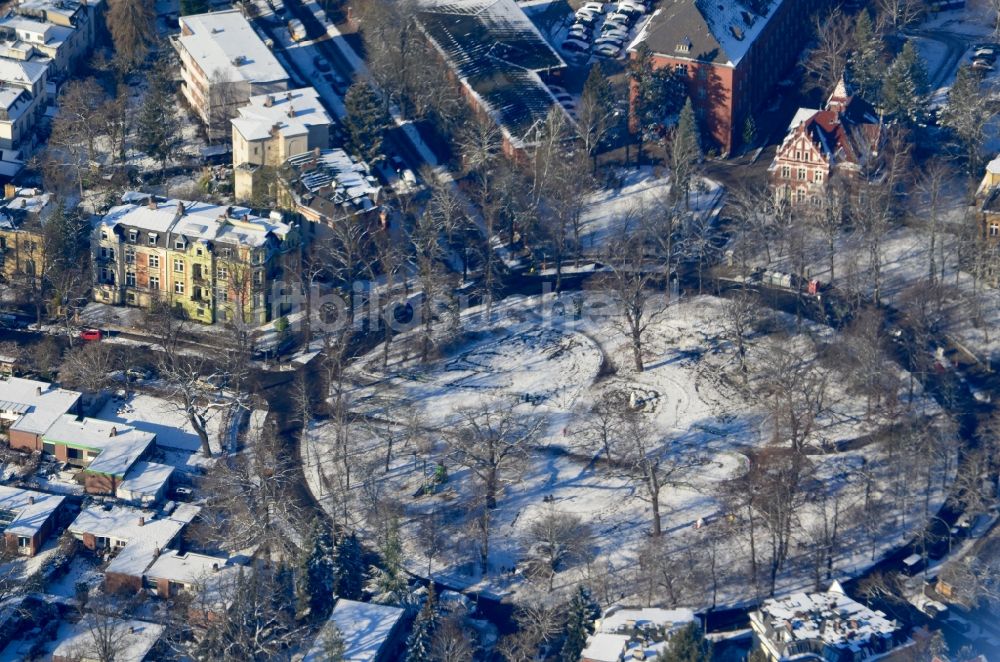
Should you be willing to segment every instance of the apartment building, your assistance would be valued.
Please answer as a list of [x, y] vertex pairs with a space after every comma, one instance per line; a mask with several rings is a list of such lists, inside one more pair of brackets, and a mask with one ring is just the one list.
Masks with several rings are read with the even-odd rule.
[[0, 57], [0, 150], [18, 150], [29, 152], [32, 145], [30, 141], [34, 128], [45, 113], [50, 101], [50, 91], [47, 84], [49, 67], [47, 62], [17, 60]]
[[205, 323], [230, 322], [259, 325], [271, 320], [271, 292], [297, 254], [299, 247], [299, 226], [281, 221], [278, 213], [267, 219], [253, 215], [249, 209], [175, 200], [158, 200], [151, 196], [125, 196], [130, 202], [113, 208], [95, 224], [92, 236], [92, 254], [94, 266], [94, 299], [101, 302], [149, 308], [160, 301], [180, 309], [188, 318]]
[[819, 204], [826, 188], [835, 174], [850, 182], [862, 177], [877, 177], [879, 173], [879, 156], [885, 135], [881, 121], [872, 105], [849, 93], [842, 79], [822, 110], [802, 108], [797, 112], [789, 126], [786, 137], [777, 150], [768, 171], [769, 180], [776, 193], [794, 204]]
[[24, 60], [48, 59], [54, 78], [65, 78], [72, 73], [94, 45], [96, 37], [96, 23], [103, 9], [103, 2], [79, 2], [72, 0], [26, 0], [15, 6], [12, 11], [0, 19], [0, 55], [13, 59]]
[[50, 195], [34, 188], [20, 188], [8, 183], [4, 188], [4, 198], [0, 205], [0, 278], [9, 282], [23, 275], [32, 275], [44, 262], [43, 224], [54, 210]]
[[172, 40], [181, 58], [182, 92], [187, 102], [212, 134], [221, 134], [229, 130], [228, 121], [235, 115], [236, 109], [247, 103], [250, 97], [263, 94], [276, 94], [288, 90], [289, 75], [238, 9], [183, 17], [179, 19], [181, 33]]
[[289, 158], [316, 149], [325, 149], [329, 147], [330, 126], [334, 121], [322, 104], [316, 89], [309, 87], [274, 94], [252, 96], [246, 105], [238, 110], [238, 116], [232, 120], [233, 162], [235, 173], [235, 195], [240, 201], [253, 198], [255, 182], [260, 184], [260, 178], [256, 176], [262, 166], [278, 168]]
[[811, 21], [814, 14], [828, 5], [829, 0], [663, 0], [629, 49], [633, 58], [640, 43], [645, 43], [651, 51], [654, 67], [674, 69], [685, 73], [690, 97], [701, 122], [703, 138], [725, 153], [731, 151], [739, 139], [746, 117], [766, 100], [777, 82], [795, 62], [803, 46], [811, 34]]

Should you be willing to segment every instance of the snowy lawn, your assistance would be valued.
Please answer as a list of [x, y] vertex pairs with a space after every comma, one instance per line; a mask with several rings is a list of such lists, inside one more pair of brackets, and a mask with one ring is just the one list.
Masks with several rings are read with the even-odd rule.
[[[674, 601], [697, 608], [711, 603], [706, 586], [716, 584], [719, 604], [743, 602], [755, 594], [748, 575], [749, 522], [725, 496], [754, 463], [779, 465], [789, 453], [785, 439], [776, 439], [769, 411], [754, 393], [756, 377], [745, 387], [737, 370], [733, 348], [721, 326], [724, 301], [706, 296], [674, 303], [646, 331], [643, 373], [633, 371], [629, 349], [612, 316], [592, 316], [576, 322], [552, 313], [553, 298], [512, 298], [500, 303], [490, 328], [471, 310], [457, 339], [439, 339], [439, 358], [424, 367], [407, 335], [397, 340], [384, 373], [379, 349], [349, 367], [347, 455], [352, 476], [346, 503], [340, 499], [346, 483], [335, 420], [311, 424], [301, 450], [311, 488], [335, 518], [371, 533], [363, 513], [398, 501], [410, 570], [426, 576], [428, 564], [419, 522], [433, 511], [443, 518], [436, 524], [445, 533], [429, 563], [434, 577], [451, 585], [534, 599], [550, 593], [547, 580], [529, 579], [524, 572], [531, 524], [550, 511], [576, 515], [592, 533], [589, 559], [562, 567], [551, 583], [555, 592], [583, 578], [608, 602], [623, 599]], [[835, 520], [837, 529], [832, 575], [860, 572], [884, 551], [904, 541], [921, 522], [921, 514], [940, 505], [953, 463], [951, 456], [921, 474], [920, 467], [900, 468], [900, 434], [891, 433], [899, 405], [909, 403], [904, 372], [897, 374], [899, 390], [871, 410], [835, 364], [818, 358], [833, 332], [778, 315], [763, 322], [750, 341], [749, 362], [764, 371], [778, 350], [821, 365], [828, 377], [824, 403], [806, 443], [803, 494], [797, 496], [788, 556], [775, 581], [779, 592], [814, 587], [812, 556], [818, 528]], [[478, 565], [479, 537], [470, 509], [475, 482], [469, 469], [459, 463], [448, 441], [472, 410], [507, 408], [539, 422], [540, 431], [523, 453], [524, 471], [506, 483], [490, 521], [492, 532], [486, 573]], [[642, 483], [618, 456], [622, 427], [614, 436], [610, 463], [595, 432], [592, 410], [596, 402], [612, 402], [649, 428], [654, 456], [670, 462], [683, 456], [687, 465], [660, 493], [663, 538], [651, 545], [651, 511]], [[639, 567], [650, 568], [649, 549], [686, 584], [667, 595], [643, 583]], [[910, 411], [923, 422], [937, 419], [938, 409], [916, 389]], [[427, 494], [423, 490], [438, 461], [447, 468], [447, 481]], [[769, 542], [757, 515], [753, 538], [761, 566]], [[714, 583], [705, 578], [707, 549], [716, 560]], [[919, 501], [913, 494], [919, 473], [929, 482]]]

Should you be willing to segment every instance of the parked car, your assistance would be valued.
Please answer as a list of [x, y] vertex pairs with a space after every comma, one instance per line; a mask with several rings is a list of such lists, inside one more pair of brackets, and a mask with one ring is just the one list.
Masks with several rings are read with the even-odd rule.
[[579, 29], [575, 29], [571, 28], [567, 34], [567, 38], [572, 39], [576, 39], [582, 41], [590, 41], [590, 31], [585, 28]]
[[578, 12], [583, 11], [588, 11], [602, 13], [604, 10], [604, 4], [597, 2], [586, 2], [581, 8], [577, 10]]
[[624, 17], [624, 15], [615, 14], [614, 16], [607, 18], [602, 26], [602, 31], [612, 29], [617, 29], [628, 30], [630, 26], [629, 22]]
[[79, 337], [83, 340], [88, 342], [92, 341], [98, 341], [102, 340], [103, 335], [101, 330], [97, 329], [84, 329], [80, 331]]
[[594, 44], [595, 48], [604, 45], [613, 45], [620, 49], [624, 41], [624, 37], [614, 36], [605, 36], [595, 40]]
[[590, 44], [578, 39], [573, 39], [572, 38], [565, 40], [562, 44], [562, 49], [566, 51], [572, 51], [584, 53], [590, 51]]
[[141, 367], [130, 367], [125, 372], [126, 376], [133, 381], [145, 381], [150, 379], [154, 376], [151, 370]]
[[981, 59], [973, 60], [972, 65], [971, 65], [973, 69], [985, 72], [994, 70], [994, 66], [991, 62]]
[[646, 13], [646, 8], [642, 5], [631, 3], [620, 3], [616, 12], [623, 14], [630, 15], [637, 17]]
[[602, 31], [601, 37], [596, 41], [600, 41], [600, 39], [612, 38], [621, 40], [623, 42], [627, 40], [629, 36], [628, 32], [618, 29], [609, 29], [611, 30]]
[[996, 50], [992, 48], [979, 48], [974, 51], [973, 56], [976, 58], [995, 59], [997, 54]]
[[615, 22], [624, 24], [630, 26], [636, 22], [638, 15], [625, 13], [615, 12], [607, 16], [606, 22]]
[[618, 56], [621, 52], [621, 48], [622, 47], [607, 43], [595, 47], [594, 52], [596, 54], [603, 57], [614, 58]]
[[576, 16], [576, 20], [575, 24], [581, 24], [592, 28], [597, 22], [601, 15], [594, 13], [578, 13]]

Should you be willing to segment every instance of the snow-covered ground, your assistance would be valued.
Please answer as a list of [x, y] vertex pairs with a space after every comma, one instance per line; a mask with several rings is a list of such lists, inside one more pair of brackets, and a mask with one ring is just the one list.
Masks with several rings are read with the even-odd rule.
[[[671, 185], [669, 177], [648, 166], [624, 171], [617, 186], [608, 186], [590, 195], [582, 215], [581, 247], [586, 251], [595, 251], [605, 244], [607, 239], [626, 222], [636, 223], [639, 218], [659, 215], [672, 206], [669, 198]], [[724, 190], [719, 183], [707, 178], [700, 178], [692, 188], [689, 199], [688, 207], [693, 217], [703, 218], [713, 213], [720, 204]]]
[[[751, 458], [774, 452], [768, 411], [739, 383], [732, 350], [721, 328], [722, 300], [704, 296], [675, 303], [647, 330], [644, 373], [634, 373], [627, 343], [610, 316], [592, 315], [575, 324], [555, 313], [552, 298], [511, 298], [500, 303], [495, 324], [488, 327], [471, 311], [465, 316], [461, 338], [442, 345], [440, 358], [424, 368], [404, 335], [396, 342], [387, 372], [382, 371], [379, 350], [351, 365], [349, 400], [354, 422], [350, 430], [352, 525], [365, 529], [365, 500], [398, 501], [404, 512], [403, 531], [413, 571], [426, 575], [427, 563], [417, 539], [419, 517], [434, 510], [445, 513], [448, 542], [432, 561], [434, 578], [496, 594], [535, 595], [535, 586], [509, 569], [523, 565], [525, 536], [532, 521], [549, 508], [576, 515], [594, 532], [594, 559], [556, 576], [555, 590], [581, 579], [597, 582], [597, 575], [613, 575], [616, 585], [634, 589], [633, 599], [647, 599], [633, 575], [651, 526], [649, 503], [642, 498], [642, 487], [622, 467], [608, 464], [589, 424], [592, 404], [607, 397], [634, 407], [655, 432], [657, 455], [685, 458], [694, 465], [662, 492], [663, 547], [682, 564], [703, 559], [710, 536], [718, 542], [719, 602], [738, 603], [753, 596], [746, 569], [748, 530], [723, 497], [723, 487], [746, 471]], [[849, 388], [836, 366], [830, 366], [826, 404], [810, 437], [809, 475], [823, 485], [827, 500], [805, 500], [798, 510], [789, 561], [777, 579], [779, 591], [813, 587], [807, 552], [823, 507], [840, 509], [841, 543], [833, 563], [836, 575], [858, 573], [883, 551], [904, 541], [918, 523], [925, 504], [888, 495], [887, 489], [900, 489], [899, 472], [881, 437], [864, 438], [886, 428], [887, 415], [879, 410], [867, 417], [864, 398]], [[493, 516], [489, 571], [482, 575], [476, 562], [476, 532], [465, 513], [473, 482], [469, 471], [455, 462], [444, 441], [470, 410], [505, 406], [541, 421], [541, 432], [526, 456], [527, 466], [520, 480], [508, 485]], [[343, 517], [334, 495], [338, 492], [337, 423], [327, 422], [311, 425], [301, 449], [312, 491], [336, 517]], [[750, 361], [764, 366], [771, 342], [812, 362], [831, 331], [808, 325], [797, 331], [793, 320], [779, 316], [751, 342]], [[865, 530], [859, 510], [864, 472], [874, 477], [873, 495], [885, 503], [875, 530]], [[417, 496], [438, 459], [448, 468], [448, 480], [435, 494]], [[935, 509], [943, 499], [948, 466], [927, 470], [935, 477], [928, 506]], [[707, 606], [709, 599], [703, 582], [683, 597], [689, 606]], [[917, 391], [915, 409], [933, 416], [939, 410]], [[395, 439], [387, 473], [384, 468], [389, 437]], [[758, 555], [766, 543], [757, 529]], [[893, 401], [907, 401], [903, 387]]]

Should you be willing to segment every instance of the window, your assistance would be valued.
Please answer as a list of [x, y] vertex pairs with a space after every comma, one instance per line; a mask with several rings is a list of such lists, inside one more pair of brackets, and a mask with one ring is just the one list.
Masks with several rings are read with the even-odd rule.
[[102, 230], [101, 233], [101, 239], [103, 240], [107, 240], [108, 238], [108, 233], [104, 230]]
[[101, 250], [101, 257], [107, 259], [114, 259], [114, 249], [110, 248], [102, 247]]
[[802, 152], [798, 150], [796, 150], [795, 153], [795, 160], [802, 160]]
[[814, 175], [814, 182], [819, 183], [823, 182], [824, 176], [822, 172], [815, 172]]
[[228, 288], [223, 286], [216, 289], [216, 299], [221, 302], [228, 302], [229, 300]]
[[159, 256], [155, 255], [148, 255], [148, 266], [151, 268], [159, 268]]
[[113, 270], [105, 268], [100, 269], [100, 282], [113, 285], [115, 282], [115, 274]]
[[991, 223], [989, 227], [989, 236], [994, 237], [1000, 235], [1000, 224], [996, 223]]
[[258, 270], [254, 272], [253, 280], [255, 285], [259, 285], [263, 284], [263, 277], [264, 275], [262, 270]]
[[83, 456], [81, 450], [74, 448], [67, 448], [67, 457], [70, 459], [79, 459]]
[[18, 536], [18, 547], [23, 549], [26, 548], [30, 548], [31, 544], [31, 538], [24, 536]]
[[183, 237], [179, 237], [175, 239], [174, 248], [177, 250], [185, 250], [186, 245]]
[[175, 294], [184, 294], [185, 290], [185, 283], [182, 281], [176, 281], [174, 284], [174, 290]]
[[136, 274], [133, 272], [126, 272], [125, 277], [125, 285], [128, 287], [136, 287]]
[[43, 442], [43, 449], [42, 447], [43, 452], [50, 454], [55, 454], [55, 445], [51, 443], [47, 442]]
[[126, 294], [126, 300], [128, 304], [133, 304], [133, 306], [136, 302], [136, 298], [134, 293], [130, 292]]
[[220, 256], [223, 258], [230, 258], [231, 256], [231, 249], [227, 248], [222, 248], [220, 251]]
[[217, 268], [217, 278], [221, 280], [226, 280], [228, 277], [228, 269], [222, 265]]
[[124, 256], [126, 264], [135, 264], [135, 250], [130, 248], [126, 248]]
[[138, 232], [135, 230], [129, 230], [129, 235], [128, 235], [130, 243], [135, 243], [137, 242]]
[[804, 190], [803, 189], [799, 189], [796, 193], [796, 198], [797, 202], [804, 202], [806, 198], [806, 194]]
[[160, 290], [160, 280], [158, 276], [151, 276], [149, 279], [149, 288], [152, 290]]
[[157, 235], [154, 233], [150, 233], [148, 237], [148, 245], [152, 246], [156, 246], [157, 244]]
[[95, 548], [102, 549], [108, 546], [108, 538], [103, 536], [95, 536]]
[[807, 150], [807, 152], [804, 152], [804, 159], [806, 162], [810, 162], [810, 154]]
[[791, 177], [791, 170], [789, 166], [782, 166], [781, 170], [781, 174], [782, 178], [787, 179]]
[[179, 273], [183, 273], [185, 269], [184, 266], [184, 261], [181, 259], [173, 259], [173, 271]]
[[798, 171], [798, 179], [802, 181], [806, 180], [806, 172], [807, 172], [805, 168], [799, 168]]
[[200, 257], [201, 256], [203, 256], [203, 250], [199, 245], [196, 249], [196, 255]]

